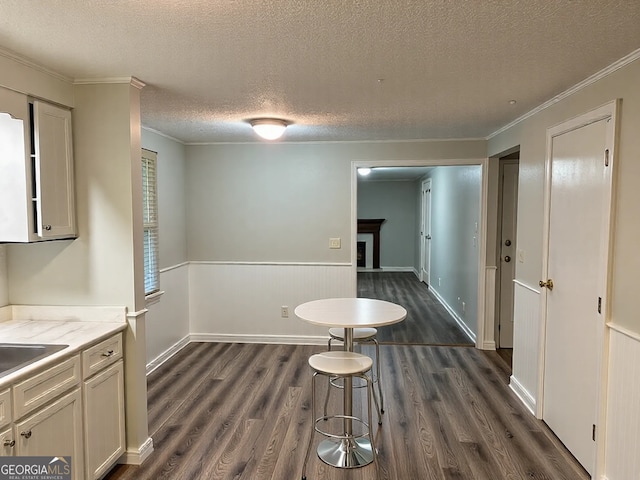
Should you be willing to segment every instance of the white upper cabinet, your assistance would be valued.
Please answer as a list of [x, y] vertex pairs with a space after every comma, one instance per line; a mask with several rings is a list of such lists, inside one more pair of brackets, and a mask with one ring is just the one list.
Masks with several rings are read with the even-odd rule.
[[34, 242], [46, 240], [75, 238], [76, 233], [71, 125], [71, 111], [37, 100], [30, 100], [23, 94], [0, 88], [0, 242]]

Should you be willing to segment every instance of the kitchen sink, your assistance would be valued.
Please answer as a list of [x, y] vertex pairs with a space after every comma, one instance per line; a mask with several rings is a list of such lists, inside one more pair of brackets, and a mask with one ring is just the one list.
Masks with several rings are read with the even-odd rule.
[[0, 377], [7, 375], [10, 373], [59, 351], [67, 347], [69, 345], [55, 344], [18, 344], [0, 343]]

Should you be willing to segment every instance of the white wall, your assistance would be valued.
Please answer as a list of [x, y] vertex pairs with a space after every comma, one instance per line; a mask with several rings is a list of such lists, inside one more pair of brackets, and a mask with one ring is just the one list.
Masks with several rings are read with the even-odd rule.
[[[395, 269], [415, 269], [415, 238], [418, 234], [418, 229], [415, 197], [416, 181], [362, 181], [358, 180], [357, 200], [358, 218], [367, 219], [384, 218], [380, 233], [380, 264], [382, 268]], [[369, 241], [367, 256], [369, 256], [373, 241]]]
[[[284, 321], [279, 315], [280, 306], [286, 305], [292, 308], [305, 301], [330, 296], [353, 296], [356, 292], [355, 268], [351, 267], [352, 235], [351, 212], [351, 189], [352, 161], [419, 160], [481, 158], [486, 154], [485, 141], [426, 141], [369, 143], [187, 145], [186, 151], [187, 242], [190, 266], [190, 312], [192, 333], [211, 335], [234, 335], [238, 338], [254, 333], [264, 341], [277, 337], [285, 339], [292, 335], [315, 342], [318, 329], [310, 330], [293, 317]], [[329, 238], [342, 238], [342, 249], [329, 249]]]
[[432, 288], [446, 303], [455, 314], [473, 333], [477, 334], [479, 243], [481, 176], [481, 166], [445, 166], [435, 168], [429, 175], [431, 181], [431, 228], [432, 242], [430, 275]]
[[164, 292], [158, 300], [148, 306], [146, 335], [147, 343], [147, 364], [153, 365], [161, 361], [174, 350], [176, 345], [181, 345], [189, 333], [189, 266], [187, 262], [185, 177], [186, 172], [185, 157], [185, 146], [174, 140], [149, 130], [142, 129], [142, 147], [157, 152], [158, 211], [159, 225], [159, 244], [160, 290]]
[[640, 190], [636, 187], [640, 181], [640, 102], [640, 53], [636, 52], [626, 64], [609, 69], [610, 73], [602, 78], [595, 78], [582, 88], [507, 129], [489, 140], [488, 156], [494, 156], [520, 145], [520, 157], [517, 246], [524, 251], [524, 263], [516, 262], [516, 278], [522, 288], [515, 290], [525, 294], [515, 296], [513, 377], [511, 385], [520, 390], [519, 394], [534, 405], [541, 400], [537, 388], [540, 360], [537, 345], [540, 329], [540, 316], [536, 299], [542, 268], [543, 186], [547, 128], [589, 111], [615, 99], [621, 99], [614, 194], [616, 207], [613, 231], [610, 316], [606, 319], [611, 328], [606, 333], [612, 337], [608, 354], [604, 361], [609, 363], [609, 381], [607, 385], [607, 424], [598, 426], [599, 431], [606, 431], [606, 444], [599, 443], [599, 449], [605, 451], [605, 465], [604, 478], [611, 480], [625, 480], [638, 471], [636, 450], [627, 446], [637, 447], [640, 429], [637, 422], [640, 409], [640, 390], [636, 381], [639, 346], [640, 320], [635, 302], [640, 258], [636, 250], [640, 242], [640, 224], [637, 212], [640, 201]]

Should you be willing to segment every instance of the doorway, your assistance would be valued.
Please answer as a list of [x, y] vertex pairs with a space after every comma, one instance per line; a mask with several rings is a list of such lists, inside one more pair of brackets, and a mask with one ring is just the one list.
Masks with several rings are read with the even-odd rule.
[[[517, 222], [518, 192], [519, 162], [519, 151], [499, 159], [499, 178], [500, 184], [498, 194], [498, 228], [497, 237], [498, 241], [497, 262], [496, 320], [498, 332], [496, 340], [498, 350], [513, 349], [514, 286], [517, 246], [516, 242]], [[504, 352], [507, 358], [511, 357], [508, 353]]]
[[550, 129], [547, 134], [547, 150], [543, 279], [539, 282], [542, 291], [544, 336], [542, 348], [543, 361], [541, 417], [589, 473], [596, 477], [596, 431], [600, 411], [601, 373], [603, 367], [604, 329], [607, 307], [610, 232], [616, 103], [612, 103]]
[[[440, 199], [443, 206], [448, 201], [454, 201], [457, 209], [469, 201], [468, 215], [449, 215], [445, 212], [438, 212], [439, 217], [453, 219], [450, 223], [454, 231], [441, 231], [440, 237], [451, 252], [443, 253], [438, 260], [450, 263], [452, 258], [466, 266], [459, 271], [452, 267], [448, 270], [459, 277], [464, 270], [469, 269], [468, 281], [460, 285], [461, 293], [454, 292], [456, 283], [449, 276], [434, 274], [433, 255], [429, 255], [429, 266], [425, 265], [423, 253], [425, 225], [423, 193], [430, 188], [422, 189], [422, 180], [428, 177], [423, 173], [414, 180], [411, 217], [414, 221], [410, 250], [412, 258], [409, 268], [392, 269], [386, 268], [390, 264], [383, 257], [380, 274], [402, 273], [414, 279], [427, 293], [433, 290], [420, 281], [428, 275], [429, 284], [440, 297], [435, 301], [443, 304], [452, 318], [456, 315], [454, 327], [465, 332], [466, 341], [444, 341], [443, 344], [474, 344], [479, 348], [494, 349], [493, 318], [490, 326], [492, 338], [486, 339], [484, 327], [485, 318], [486, 228], [487, 159], [468, 160], [352, 162], [352, 232], [356, 233], [359, 216], [387, 218], [389, 216], [367, 208], [363, 211], [358, 205], [363, 199], [371, 195], [371, 182], [379, 181], [378, 173], [398, 173], [391, 170], [422, 168], [450, 170], [446, 175], [447, 181], [458, 181], [462, 186], [456, 189], [438, 188], [439, 192], [450, 192]], [[352, 263], [354, 267], [354, 285], [356, 292], [361, 293], [359, 279], [369, 276], [376, 272], [358, 272], [355, 257]], [[375, 203], [384, 203], [387, 209], [391, 197], [385, 193], [379, 193], [373, 196]], [[368, 167], [372, 170], [365, 180], [358, 178], [358, 167]], [[400, 297], [401, 293], [393, 290], [397, 303], [411, 303]], [[354, 257], [357, 239], [355, 234], [352, 240]], [[391, 221], [387, 221], [384, 228], [390, 229], [393, 225]], [[461, 318], [466, 323], [467, 329], [457, 321]], [[395, 189], [394, 182], [389, 182], [388, 189]], [[432, 180], [432, 186], [444, 179]], [[459, 197], [462, 190], [465, 194], [464, 198]], [[390, 243], [383, 239], [382, 246]], [[399, 195], [393, 195], [394, 202]], [[435, 203], [431, 197], [432, 209]], [[398, 235], [392, 235], [395, 242]], [[430, 338], [425, 343], [433, 343]]]
[[421, 191], [421, 205], [422, 209], [421, 220], [421, 263], [420, 280], [428, 286], [431, 284], [430, 273], [431, 247], [431, 187], [432, 189], [431, 179], [422, 180]]

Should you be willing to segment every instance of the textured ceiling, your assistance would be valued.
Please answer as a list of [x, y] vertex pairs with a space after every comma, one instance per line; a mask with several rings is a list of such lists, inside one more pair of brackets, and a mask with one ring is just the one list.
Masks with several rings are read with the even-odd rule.
[[257, 142], [246, 120], [273, 115], [292, 122], [282, 141], [396, 140], [485, 137], [499, 128], [640, 47], [640, 0], [625, 0], [171, 0], [0, 0], [0, 47], [74, 79], [135, 76], [147, 84], [142, 93], [142, 124], [186, 142]]

